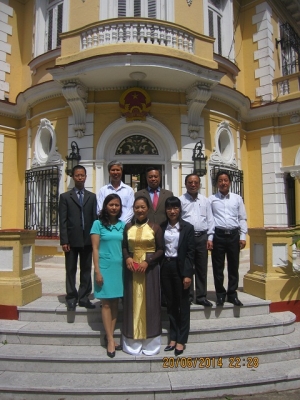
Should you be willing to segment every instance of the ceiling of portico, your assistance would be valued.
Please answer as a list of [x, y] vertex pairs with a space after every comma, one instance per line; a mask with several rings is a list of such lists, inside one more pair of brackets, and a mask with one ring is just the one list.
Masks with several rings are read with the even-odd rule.
[[[150, 89], [155, 89], [177, 91], [184, 91], [196, 82], [200, 82], [207, 85], [212, 88], [219, 83], [223, 75], [220, 71], [207, 68], [184, 61], [167, 57], [149, 55], [145, 55], [123, 54], [125, 55], [96, 57], [91, 59], [80, 61], [70, 65], [56, 67], [50, 70], [54, 79], [63, 83], [76, 80], [79, 81], [90, 90], [98, 90], [127, 87], [138, 84], [143, 87]], [[145, 74], [145, 78], [140, 81], [131, 78], [130, 75], [135, 72], [141, 72]]]

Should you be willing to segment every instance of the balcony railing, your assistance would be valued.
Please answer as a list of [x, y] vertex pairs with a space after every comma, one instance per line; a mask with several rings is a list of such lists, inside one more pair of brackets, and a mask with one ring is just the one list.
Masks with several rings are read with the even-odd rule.
[[284, 76], [273, 80], [274, 94], [276, 97], [280, 99], [280, 97], [284, 96], [289, 95], [294, 97], [299, 95], [300, 87], [300, 72], [298, 72], [293, 74]]
[[144, 44], [166, 46], [186, 52], [194, 54], [194, 36], [188, 33], [183, 30], [175, 29], [160, 23], [146, 23], [129, 21], [131, 22], [127, 22], [106, 24], [91, 28], [81, 33], [81, 50], [84, 50], [96, 47], [115, 44], [128, 43], [140, 43]]

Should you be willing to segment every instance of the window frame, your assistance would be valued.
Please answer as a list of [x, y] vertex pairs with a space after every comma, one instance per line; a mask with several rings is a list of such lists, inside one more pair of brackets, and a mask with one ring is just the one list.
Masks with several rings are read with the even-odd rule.
[[[156, 0], [156, 19], [169, 21], [170, 22], [174, 22], [174, 0]], [[99, 17], [100, 21], [113, 18], [123, 18], [118, 16], [118, 0], [101, 0], [100, 4]], [[126, 5], [126, 17], [134, 18], [134, 0], [123, 0]], [[154, 18], [152, 17], [148, 17], [149, 12], [148, 1], [154, 1], [152, 0], [141, 0], [141, 18]]]
[[[220, 0], [221, 4], [221, 9], [219, 9], [210, 4], [208, 0], [203, 0], [203, 18], [204, 34], [209, 36], [209, 20], [208, 13], [211, 9], [216, 15], [221, 15], [221, 35], [220, 40], [222, 51], [220, 54], [218, 51], [218, 42], [217, 37], [214, 44], [214, 53], [218, 54], [234, 62], [235, 53], [234, 48], [234, 35], [233, 24], [234, 20], [233, 11], [233, 0]], [[216, 25], [215, 29], [218, 29], [218, 24], [214, 24]], [[223, 33], [226, 32], [226, 34]]]
[[[60, 3], [63, 3], [62, 18], [62, 32], [68, 31], [68, 18], [69, 12], [70, 0], [55, 0], [51, 3], [49, 3], [49, 0], [35, 0], [35, 21], [34, 32], [33, 55], [34, 58], [38, 56], [59, 48], [55, 46], [52, 50], [48, 50], [47, 33], [47, 28], [48, 12], [49, 8], [55, 6]], [[44, 34], [40, 34], [40, 32], [44, 32]]]

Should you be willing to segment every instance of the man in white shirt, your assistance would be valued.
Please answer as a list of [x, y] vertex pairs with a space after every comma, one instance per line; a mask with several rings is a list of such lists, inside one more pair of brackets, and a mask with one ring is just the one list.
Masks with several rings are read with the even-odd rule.
[[[244, 248], [246, 244], [247, 224], [247, 218], [243, 200], [239, 195], [229, 192], [231, 183], [231, 179], [230, 175], [227, 171], [219, 170], [216, 176], [216, 182], [218, 189], [217, 193], [209, 197], [215, 222], [215, 231], [213, 240], [212, 261], [213, 267], [214, 281], [216, 292], [217, 300], [216, 304], [221, 307], [224, 303], [227, 294], [227, 301], [237, 306], [243, 306], [237, 295], [237, 291], [239, 280], [239, 256], [240, 250]], [[225, 253], [227, 258], [228, 280], [228, 285], [227, 292], [224, 286], [224, 273]]]
[[[182, 208], [182, 219], [190, 223], [194, 226], [195, 234], [195, 257], [194, 261], [195, 269], [196, 303], [204, 306], [205, 307], [211, 307], [212, 303], [207, 300], [207, 274], [208, 250], [212, 250], [213, 244], [212, 240], [214, 231], [214, 219], [212, 213], [210, 204], [207, 198], [199, 193], [200, 185], [200, 177], [195, 174], [188, 174], [185, 179], [185, 184], [187, 192], [180, 197]], [[190, 290], [190, 302], [194, 302], [194, 288], [192, 283]]]
[[112, 193], [118, 194], [121, 199], [122, 203], [122, 215], [119, 219], [127, 223], [132, 219], [133, 215], [134, 192], [132, 188], [122, 182], [123, 165], [120, 161], [112, 160], [108, 165], [108, 169], [110, 177], [110, 183], [102, 187], [99, 191], [97, 195], [97, 213], [99, 214], [102, 208], [104, 199], [106, 198], [106, 196]]

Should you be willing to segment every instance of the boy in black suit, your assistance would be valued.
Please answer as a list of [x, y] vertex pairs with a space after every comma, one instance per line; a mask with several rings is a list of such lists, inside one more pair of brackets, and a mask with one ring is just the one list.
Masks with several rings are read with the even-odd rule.
[[[72, 177], [75, 183], [75, 187], [71, 190], [60, 195], [59, 208], [60, 243], [65, 254], [66, 280], [66, 299], [68, 311], [74, 311], [78, 300], [79, 306], [91, 309], [96, 307], [90, 301], [88, 297], [92, 290], [91, 272], [92, 260], [92, 248], [90, 236], [90, 230], [93, 223], [97, 217], [96, 210], [97, 204], [96, 195], [85, 189], [84, 186], [86, 179], [86, 169], [80, 165], [76, 165], [72, 171]], [[78, 254], [80, 258], [80, 284], [78, 292], [76, 288], [76, 277]]]

